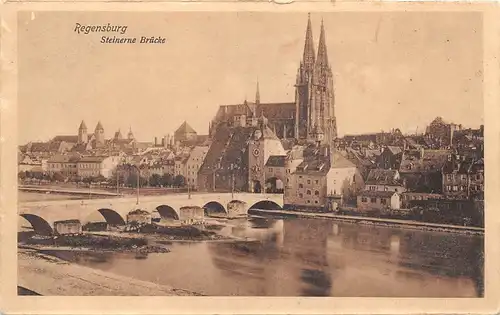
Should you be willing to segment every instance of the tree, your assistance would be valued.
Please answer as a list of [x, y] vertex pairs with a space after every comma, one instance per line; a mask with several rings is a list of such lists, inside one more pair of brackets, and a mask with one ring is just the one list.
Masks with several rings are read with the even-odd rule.
[[162, 179], [160, 175], [155, 173], [156, 174], [152, 174], [149, 181], [150, 185], [154, 187], [161, 186], [162, 183], [161, 182]]
[[105, 182], [106, 180], [106, 178], [101, 174], [100, 174], [94, 178], [95, 182], [98, 183]]
[[184, 187], [186, 183], [184, 176], [180, 175], [176, 175], [173, 181], [173, 185], [176, 187]]
[[129, 187], [136, 187], [137, 183], [137, 174], [135, 173], [131, 173], [127, 178], [125, 184]]
[[[131, 173], [128, 177], [126, 181], [126, 186], [134, 188], [138, 187], [137, 186], [137, 174], [135, 173]], [[147, 183], [147, 178], [141, 176], [139, 179], [139, 186], [142, 187], [146, 185]]]
[[63, 182], [65, 180], [65, 176], [60, 172], [55, 172], [52, 176], [52, 180], [58, 182]]
[[140, 187], [144, 187], [146, 186], [148, 182], [148, 178], [141, 176], [140, 179]]
[[170, 186], [173, 184], [173, 176], [171, 174], [167, 173], [162, 176], [160, 181], [161, 185], [165, 187]]

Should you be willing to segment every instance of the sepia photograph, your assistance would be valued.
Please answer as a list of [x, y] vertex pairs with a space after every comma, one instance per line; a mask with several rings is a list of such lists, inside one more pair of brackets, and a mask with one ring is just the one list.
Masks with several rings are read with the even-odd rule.
[[334, 12], [208, 11], [143, 12], [107, 11], [19, 11], [17, 17], [17, 294], [36, 296], [124, 296], [478, 298], [485, 298], [485, 159], [483, 13], [471, 11], [338, 11]]

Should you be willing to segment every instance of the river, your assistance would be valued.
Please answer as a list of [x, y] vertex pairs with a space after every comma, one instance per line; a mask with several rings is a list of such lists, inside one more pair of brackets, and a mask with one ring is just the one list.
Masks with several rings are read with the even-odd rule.
[[138, 279], [176, 287], [214, 296], [318, 296], [357, 297], [482, 297], [483, 293], [484, 237], [363, 225], [323, 220], [303, 219], [280, 219], [253, 217], [246, 219], [229, 221], [222, 232], [240, 237], [249, 237], [257, 240], [252, 242], [173, 242], [170, 246], [171, 252], [164, 254], [150, 254], [143, 258], [129, 253], [88, 253], [69, 251], [50, 251], [51, 254], [75, 263]]

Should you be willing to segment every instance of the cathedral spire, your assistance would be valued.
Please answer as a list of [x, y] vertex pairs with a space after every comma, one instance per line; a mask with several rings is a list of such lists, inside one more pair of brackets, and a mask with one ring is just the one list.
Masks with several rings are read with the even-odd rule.
[[321, 26], [321, 30], [319, 42], [317, 60], [317, 65], [327, 67], [329, 66], [328, 61], [327, 49], [326, 46], [325, 33], [323, 20], [322, 19]]
[[307, 25], [305, 42], [303, 56], [303, 62], [306, 69], [310, 69], [314, 66], [315, 60], [315, 55], [313, 39], [311, 21], [310, 16], [310, 12], [308, 15], [308, 21]]

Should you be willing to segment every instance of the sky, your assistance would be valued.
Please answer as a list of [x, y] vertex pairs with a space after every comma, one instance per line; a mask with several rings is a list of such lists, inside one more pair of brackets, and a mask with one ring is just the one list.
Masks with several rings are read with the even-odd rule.
[[[254, 100], [256, 81], [259, 81], [261, 102], [294, 102], [294, 86], [297, 69], [302, 56], [308, 12], [35, 12], [20, 13], [18, 28], [18, 138], [21, 143], [49, 139], [56, 135], [76, 135], [82, 119], [91, 133], [100, 119], [107, 138], [120, 128], [124, 136], [131, 126], [137, 139], [147, 142], [171, 133], [185, 120], [200, 134], [206, 134], [219, 105], [234, 104]], [[436, 117], [475, 128], [483, 123], [483, 58], [482, 15], [474, 12], [312, 12], [311, 16], [316, 52], [322, 18], [324, 22], [329, 59], [334, 74], [335, 110], [340, 135], [355, 134], [400, 128], [404, 132], [420, 132]], [[117, 36], [161, 36], [166, 38], [166, 44], [99, 44], [101, 34], [78, 34], [74, 32], [75, 24], [101, 25], [109, 22], [114, 25], [128, 25], [127, 34]]]

